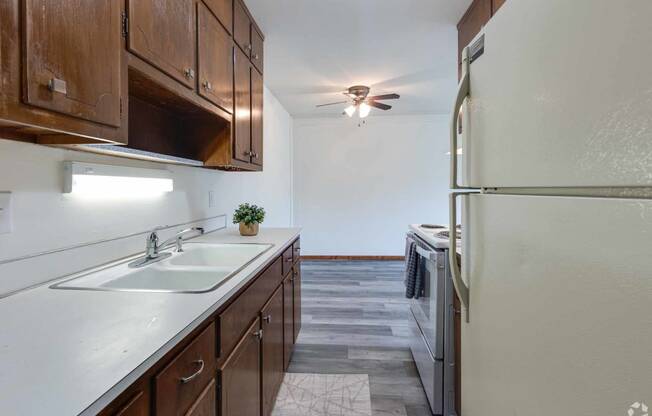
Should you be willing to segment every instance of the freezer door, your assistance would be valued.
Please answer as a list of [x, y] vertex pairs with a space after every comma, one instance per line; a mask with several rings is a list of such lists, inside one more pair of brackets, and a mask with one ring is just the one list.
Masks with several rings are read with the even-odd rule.
[[652, 186], [652, 48], [652, 0], [519, 0], [507, 2], [484, 28], [484, 53], [470, 64], [470, 98], [462, 121], [463, 125], [462, 156], [464, 185], [471, 187], [531, 187]]
[[630, 405], [636, 402], [652, 403], [652, 201], [586, 198], [488, 195], [475, 195], [464, 197], [465, 250], [462, 260], [463, 275], [470, 289], [470, 323], [462, 322], [461, 394], [463, 416], [626, 415]]

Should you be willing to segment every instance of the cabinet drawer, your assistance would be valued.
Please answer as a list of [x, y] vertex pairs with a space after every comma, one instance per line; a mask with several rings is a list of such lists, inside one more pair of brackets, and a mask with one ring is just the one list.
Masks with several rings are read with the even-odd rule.
[[298, 260], [300, 260], [300, 250], [301, 252], [300, 243], [300, 239], [297, 239], [293, 244], [293, 260], [295, 264]]
[[224, 312], [219, 315], [218, 319], [220, 327], [220, 347], [219, 349], [220, 357], [226, 357], [231, 351], [241, 337], [243, 333], [253, 320], [257, 317], [260, 310], [271, 296], [282, 281], [282, 262], [280, 256], [256, 279], [254, 283], [241, 294]]
[[283, 265], [283, 271], [282, 269], [283, 276], [287, 275], [290, 271], [293, 263], [293, 247], [291, 246], [284, 251], [282, 255]]
[[212, 324], [200, 334], [155, 377], [156, 415], [160, 416], [184, 414], [197, 400], [213, 377], [215, 369], [215, 344], [216, 334], [215, 323]]

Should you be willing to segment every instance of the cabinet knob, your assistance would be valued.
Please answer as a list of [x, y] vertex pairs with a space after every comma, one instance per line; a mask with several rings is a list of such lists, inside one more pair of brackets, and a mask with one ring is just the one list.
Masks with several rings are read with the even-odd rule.
[[263, 316], [263, 320], [267, 323], [271, 323], [272, 315], [271, 314], [264, 317]]
[[208, 91], [212, 91], [212, 85], [207, 79], [203, 84], [204, 89]]
[[48, 81], [48, 89], [52, 92], [54, 92], [62, 94], [67, 94], [67, 85], [66, 81], [60, 79], [54, 78], [53, 78]]
[[254, 336], [260, 340], [262, 340], [263, 336], [263, 330], [261, 329], [259, 330], [254, 332], [253, 335]]
[[244, 156], [247, 156], [252, 157], [253, 156], [253, 152], [251, 151], [245, 151], [244, 154]]
[[253, 55], [252, 53], [252, 59], [258, 60], [259, 59], [259, 55], [254, 53]]
[[186, 78], [190, 79], [194, 79], [195, 75], [195, 73], [194, 69], [190, 68], [187, 68], [184, 72]]
[[252, 157], [257, 159], [258, 158], [258, 154], [256, 152], [252, 152], [251, 155]]
[[246, 47], [246, 50], [251, 51], [252, 49], [252, 44], [248, 44]]

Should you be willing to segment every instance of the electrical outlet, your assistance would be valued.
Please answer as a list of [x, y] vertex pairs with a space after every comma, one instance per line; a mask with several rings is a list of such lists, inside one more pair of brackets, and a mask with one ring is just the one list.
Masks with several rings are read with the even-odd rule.
[[214, 193], [213, 191], [209, 191], [208, 194], [208, 204], [209, 208], [214, 208], [215, 206], [215, 198]]
[[11, 192], [0, 192], [0, 234], [11, 233], [13, 224], [12, 223]]

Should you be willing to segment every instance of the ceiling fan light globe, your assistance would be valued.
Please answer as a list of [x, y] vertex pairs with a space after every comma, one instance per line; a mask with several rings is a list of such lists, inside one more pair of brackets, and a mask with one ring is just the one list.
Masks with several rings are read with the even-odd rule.
[[355, 114], [356, 108], [354, 105], [351, 105], [346, 108], [345, 109], [344, 111], [348, 117], [352, 117]]
[[371, 108], [368, 104], [364, 103], [361, 103], [359, 107], [359, 114], [360, 118], [366, 118], [369, 114], [371, 110]]

